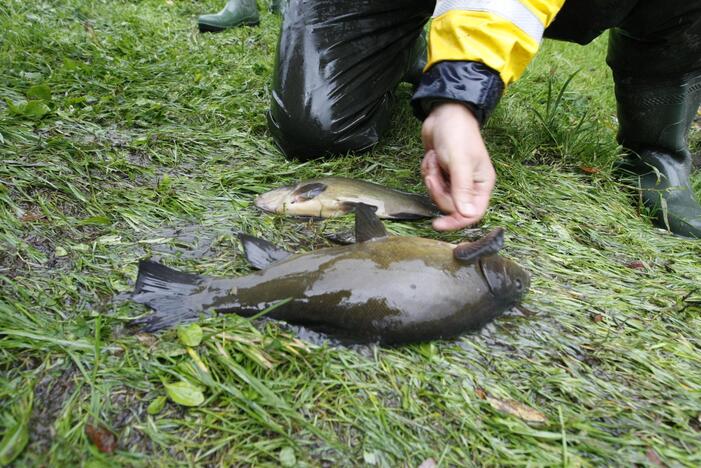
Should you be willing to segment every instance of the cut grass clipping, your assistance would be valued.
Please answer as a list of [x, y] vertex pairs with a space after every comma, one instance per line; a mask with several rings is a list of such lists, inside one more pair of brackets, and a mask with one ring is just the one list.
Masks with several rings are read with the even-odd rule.
[[[352, 226], [351, 218], [314, 223], [261, 214], [251, 206], [256, 194], [296, 180], [330, 174], [361, 178], [408, 191], [421, 192], [419, 123], [410, 116], [408, 86], [399, 88], [391, 131], [372, 152], [301, 164], [285, 160], [272, 144], [265, 121], [279, 20], [262, 5], [262, 25], [214, 34], [197, 33], [195, 16], [221, 8], [222, 1], [97, 1], [28, 2], [9, 0], [0, 4], [0, 338], [0, 464], [21, 466], [231, 464], [431, 466], [496, 465], [645, 465], [698, 466], [701, 462], [701, 244], [652, 228], [628, 191], [612, 181], [612, 166], [619, 157], [611, 76], [604, 64], [605, 37], [586, 47], [547, 42], [522, 81], [510, 88], [484, 133], [499, 177], [490, 210], [480, 227], [450, 234], [433, 232], [429, 223], [386, 223], [390, 232], [458, 242], [503, 225], [507, 233], [504, 254], [531, 270], [533, 287], [523, 306], [478, 333], [458, 339], [397, 348], [335, 347], [299, 330], [263, 318], [251, 321], [233, 316], [206, 318], [186, 328], [151, 335], [131, 333], [124, 324], [148, 311], [123, 299], [133, 287], [138, 259], [149, 257], [184, 270], [220, 276], [249, 274], [235, 234], [246, 231], [294, 251], [309, 251], [328, 244], [323, 235]], [[699, 152], [698, 125], [691, 134], [692, 151]]]

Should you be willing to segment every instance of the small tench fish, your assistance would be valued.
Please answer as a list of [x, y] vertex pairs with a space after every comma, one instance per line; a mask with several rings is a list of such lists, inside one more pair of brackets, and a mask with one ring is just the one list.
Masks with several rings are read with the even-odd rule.
[[432, 217], [438, 215], [438, 210], [428, 197], [399, 191], [366, 181], [337, 177], [322, 177], [301, 182], [294, 186], [286, 186], [265, 193], [256, 198], [255, 205], [266, 211], [295, 216], [306, 216], [324, 218], [340, 216], [352, 211], [359, 202], [376, 208], [378, 218], [407, 220]]
[[234, 313], [246, 317], [253, 316], [278, 303], [283, 304], [268, 313], [267, 317], [306, 327], [344, 341], [358, 343], [375, 342], [392, 345], [455, 337], [467, 331], [477, 330], [519, 302], [529, 289], [529, 273], [513, 262], [496, 254], [503, 244], [503, 229], [497, 229], [478, 241], [454, 245], [440, 241], [415, 237], [389, 236], [371, 208], [361, 204], [356, 207], [356, 244], [329, 248], [301, 254], [291, 254], [261, 239], [245, 235], [241, 236], [247, 257], [253, 266], [262, 270], [246, 276], [228, 279], [207, 277], [180, 272], [154, 262], [142, 261], [139, 266], [139, 273], [132, 299], [154, 309], [154, 313], [134, 321], [145, 331], [151, 332], [196, 319], [205, 312]]

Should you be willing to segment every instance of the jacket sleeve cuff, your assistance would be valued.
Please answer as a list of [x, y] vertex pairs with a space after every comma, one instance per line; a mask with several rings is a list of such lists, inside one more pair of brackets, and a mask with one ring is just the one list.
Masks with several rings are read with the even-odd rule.
[[483, 126], [499, 101], [504, 89], [504, 85], [499, 73], [482, 63], [471, 61], [446, 61], [437, 63], [424, 73], [411, 102], [414, 113], [420, 120], [425, 120], [434, 105], [447, 101], [463, 103], [474, 113], [480, 125]]

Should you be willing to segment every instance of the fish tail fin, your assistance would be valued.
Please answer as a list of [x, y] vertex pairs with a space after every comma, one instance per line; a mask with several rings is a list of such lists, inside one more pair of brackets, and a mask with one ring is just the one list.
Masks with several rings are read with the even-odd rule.
[[202, 284], [205, 278], [201, 276], [182, 272], [153, 261], [140, 261], [137, 281], [132, 296], [133, 301], [146, 305], [155, 311], [151, 314], [133, 321], [129, 325], [138, 327], [142, 332], [153, 332], [179, 324], [196, 320], [204, 310], [198, 301], [192, 300], [192, 297], [202, 291]]

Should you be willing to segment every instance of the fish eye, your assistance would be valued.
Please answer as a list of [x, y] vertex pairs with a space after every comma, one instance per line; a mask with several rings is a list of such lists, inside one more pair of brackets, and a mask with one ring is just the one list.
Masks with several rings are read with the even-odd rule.
[[517, 278], [516, 280], [515, 278], [515, 285], [517, 290], [522, 290], [523, 286], [523, 284], [521, 280]]

